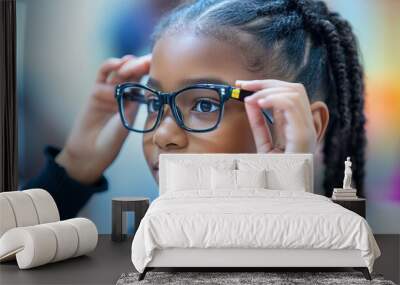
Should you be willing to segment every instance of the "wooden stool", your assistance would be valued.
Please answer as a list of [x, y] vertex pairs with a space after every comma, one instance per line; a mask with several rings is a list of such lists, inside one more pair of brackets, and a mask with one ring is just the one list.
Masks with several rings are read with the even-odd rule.
[[126, 216], [125, 212], [135, 212], [135, 233], [139, 226], [140, 222], [144, 216], [149, 206], [149, 199], [144, 197], [118, 197], [112, 199], [112, 241], [122, 241], [126, 239]]

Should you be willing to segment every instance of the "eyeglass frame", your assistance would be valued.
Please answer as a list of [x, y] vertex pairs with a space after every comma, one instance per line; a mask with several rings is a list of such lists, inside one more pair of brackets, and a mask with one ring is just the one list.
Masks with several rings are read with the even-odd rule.
[[[203, 133], [215, 130], [219, 125], [223, 116], [225, 102], [232, 99], [244, 102], [244, 98], [254, 94], [254, 92], [242, 89], [228, 85], [220, 84], [200, 83], [191, 85], [174, 92], [163, 92], [159, 91], [140, 83], [132, 82], [125, 82], [127, 83], [118, 84], [115, 88], [115, 99], [117, 100], [119, 109], [120, 117], [124, 127], [131, 131], [139, 133], [147, 133], [156, 129], [159, 125], [164, 112], [164, 105], [169, 105], [176, 123], [177, 123], [180, 128], [190, 132]], [[175, 99], [179, 94], [190, 89], [207, 89], [216, 91], [220, 97], [220, 109], [218, 119], [215, 125], [210, 128], [202, 130], [198, 130], [190, 128], [185, 125], [180, 117], [176, 104]], [[126, 122], [123, 109], [124, 109], [122, 98], [123, 94], [122, 90], [128, 87], [145, 89], [151, 92], [157, 96], [161, 103], [157, 115], [156, 122], [152, 128], [142, 131], [131, 128]], [[273, 119], [271, 113], [267, 110], [262, 110], [263, 114], [270, 123], [273, 124]]]

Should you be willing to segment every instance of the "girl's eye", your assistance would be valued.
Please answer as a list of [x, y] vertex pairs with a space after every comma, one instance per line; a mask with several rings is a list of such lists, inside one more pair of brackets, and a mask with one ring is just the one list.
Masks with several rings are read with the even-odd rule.
[[193, 111], [200, 112], [215, 112], [219, 110], [220, 106], [219, 104], [210, 100], [206, 99], [199, 99], [195, 104], [192, 109]]
[[155, 98], [150, 98], [152, 99], [148, 99], [147, 104], [148, 108], [148, 112], [151, 113], [158, 112], [160, 108], [160, 100], [159, 100]]

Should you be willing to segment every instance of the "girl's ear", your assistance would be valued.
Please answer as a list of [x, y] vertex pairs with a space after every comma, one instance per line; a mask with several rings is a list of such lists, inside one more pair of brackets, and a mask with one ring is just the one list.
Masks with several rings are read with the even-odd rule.
[[327, 106], [324, 102], [320, 101], [315, 101], [310, 105], [314, 124], [317, 136], [317, 142], [320, 143], [324, 137], [328, 125], [329, 119], [329, 110]]

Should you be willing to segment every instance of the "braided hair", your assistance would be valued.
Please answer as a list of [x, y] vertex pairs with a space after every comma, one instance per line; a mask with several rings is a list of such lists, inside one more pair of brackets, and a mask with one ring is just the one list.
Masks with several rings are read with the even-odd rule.
[[247, 68], [251, 71], [265, 71], [265, 79], [272, 75], [277, 79], [302, 83], [307, 91], [310, 101], [323, 100], [329, 108], [330, 116], [323, 147], [325, 169], [324, 184], [325, 194], [330, 195], [333, 187], [341, 185], [343, 177], [343, 162], [347, 156], [351, 156], [353, 163], [353, 176], [355, 185], [360, 195], [363, 196], [363, 186], [366, 142], [365, 129], [363, 69], [360, 63], [357, 41], [350, 24], [337, 13], [330, 11], [324, 2], [315, 0], [198, 0], [186, 2], [179, 6], [161, 20], [152, 34], [153, 46], [161, 36], [189, 30], [197, 34], [214, 37], [237, 46], [245, 56]]

